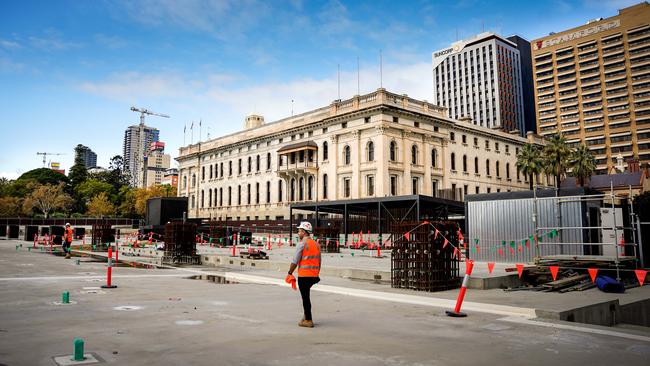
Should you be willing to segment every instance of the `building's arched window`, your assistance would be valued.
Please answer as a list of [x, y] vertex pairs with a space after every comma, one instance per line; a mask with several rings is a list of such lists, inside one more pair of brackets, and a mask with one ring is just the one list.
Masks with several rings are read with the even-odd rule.
[[396, 143], [395, 141], [391, 141], [389, 148], [389, 155], [390, 161], [391, 161], [395, 162], [397, 157], [397, 148]]
[[290, 188], [290, 201], [295, 201], [295, 197], [296, 197], [295, 193], [296, 185], [295, 178], [292, 178], [290, 182], [291, 187]]
[[374, 145], [373, 141], [369, 141], [367, 145], [367, 161], [370, 162], [374, 161]]
[[232, 206], [232, 187], [229, 186], [228, 189], [228, 206]]
[[205, 167], [202, 167], [201, 172], [201, 180], [204, 181], [205, 179]]
[[451, 171], [456, 170], [455, 157], [455, 153], [451, 153]]
[[349, 165], [351, 162], [351, 149], [349, 145], [346, 145], [344, 148], [344, 155], [343, 153], [344, 163], [345, 165]]
[[232, 161], [227, 162], [229, 163], [229, 176], [232, 176], [233, 172], [232, 167]]
[[252, 157], [249, 156], [248, 159], [247, 171], [249, 174], [252, 170]]
[[490, 161], [488, 158], [486, 161], [486, 175], [489, 176], [491, 175], [490, 170]]
[[247, 184], [247, 204], [250, 205], [251, 203], [251, 184]]
[[463, 168], [463, 172], [467, 172], [468, 168], [467, 170], [467, 156], [465, 155], [464, 154], [462, 160]]
[[205, 201], [204, 203], [205, 194], [204, 190], [201, 190], [200, 203], [200, 207], [203, 209]]
[[475, 157], [474, 160], [474, 168], [475, 168], [474, 170], [475, 174], [479, 174], [479, 161], [478, 157]]
[[521, 179], [520, 177], [520, 173], [519, 169], [516, 169], [517, 182], [518, 181], [522, 180]]
[[437, 151], [434, 147], [431, 152], [431, 155], [432, 167], [437, 167]]
[[183, 176], [183, 188], [187, 188], [187, 176]]
[[283, 200], [283, 182], [284, 181], [280, 180], [278, 182], [278, 202], [282, 202]]
[[267, 181], [266, 184], [266, 203], [270, 203], [271, 199], [271, 185], [270, 181]]
[[213, 179], [213, 167], [211, 164], [209, 167], [209, 179]]
[[411, 151], [411, 156], [412, 164], [415, 165], [418, 163], [418, 149], [416, 145], [413, 145]]
[[323, 142], [323, 161], [329, 160], [328, 159], [328, 144], [325, 140], [325, 142]]
[[496, 163], [496, 176], [499, 177], [500, 177], [500, 163], [498, 160]]
[[242, 159], [240, 159], [242, 158], [238, 159], [238, 175], [241, 175], [242, 173]]
[[309, 176], [307, 182], [307, 198], [308, 200], [312, 200], [313, 198], [313, 176]]
[[506, 163], [506, 178], [509, 179], [510, 179], [510, 164], [508, 163]]
[[223, 177], [223, 163], [222, 161], [219, 165], [219, 176], [222, 177]]
[[194, 172], [192, 175], [192, 187], [195, 187], [196, 185], [196, 175]]
[[326, 199], [327, 199], [328, 195], [328, 176], [329, 175], [325, 174], [323, 176], [323, 198]]
[[219, 206], [222, 207], [223, 205], [223, 189], [221, 188], [219, 188]]
[[261, 160], [260, 155], [257, 155], [256, 158], [256, 171], [259, 172], [260, 170], [260, 164]]
[[241, 197], [242, 199], [241, 185], [238, 185], [238, 190], [237, 195], [238, 193], [237, 205], [241, 205], [242, 203]]
[[194, 209], [195, 207], [195, 197], [193, 194], [191, 197], [191, 208]]
[[257, 183], [256, 184], [256, 194], [255, 203], [258, 204], [259, 204], [260, 186], [259, 182]]
[[271, 168], [271, 162], [272, 164], [271, 157], [271, 153], [267, 153], [267, 168], [265, 169], [270, 170]]
[[208, 192], [208, 207], [212, 207], [212, 189], [209, 189]]
[[299, 193], [299, 201], [303, 201], [304, 199], [304, 179], [305, 178], [301, 177], [299, 179], [299, 185], [298, 189]]

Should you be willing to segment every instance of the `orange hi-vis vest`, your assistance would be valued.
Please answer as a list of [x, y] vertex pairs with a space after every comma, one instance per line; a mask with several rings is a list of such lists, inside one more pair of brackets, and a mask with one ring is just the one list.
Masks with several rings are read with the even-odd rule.
[[72, 228], [68, 227], [65, 231], [65, 240], [69, 242], [72, 242], [73, 238], [73, 232]]
[[318, 277], [320, 271], [321, 255], [320, 248], [317, 242], [310, 238], [306, 240], [305, 246], [303, 250], [301, 259], [298, 265], [298, 277]]

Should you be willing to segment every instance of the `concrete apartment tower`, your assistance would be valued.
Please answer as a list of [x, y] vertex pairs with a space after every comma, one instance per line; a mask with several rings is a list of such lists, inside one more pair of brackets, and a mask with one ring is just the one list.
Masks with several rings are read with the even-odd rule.
[[141, 123], [142, 124], [129, 126], [125, 131], [124, 135], [123, 150], [124, 165], [126, 170], [131, 174], [131, 185], [134, 187], [145, 187], [146, 175], [146, 171], [144, 161], [149, 152], [152, 142], [159, 142], [159, 130], [155, 128], [149, 127]]
[[650, 4], [644, 2], [637, 5], [620, 10], [617, 16], [592, 20], [582, 26], [551, 34], [531, 42], [533, 62], [536, 110], [539, 134], [545, 136], [560, 133], [574, 146], [585, 143], [596, 157], [598, 174], [615, 172], [619, 156], [622, 160], [642, 163], [650, 163]]
[[97, 157], [96, 153], [92, 151], [89, 147], [79, 144], [76, 148], [80, 148], [80, 152], [75, 149], [75, 158], [80, 157], [84, 162], [85, 168], [89, 169], [97, 167]]
[[160, 141], [151, 143], [151, 144], [148, 156], [145, 159], [146, 171], [147, 173], [145, 179], [144, 186], [149, 187], [162, 184], [165, 174], [170, 167], [171, 158], [169, 154], [164, 154], [165, 143]]

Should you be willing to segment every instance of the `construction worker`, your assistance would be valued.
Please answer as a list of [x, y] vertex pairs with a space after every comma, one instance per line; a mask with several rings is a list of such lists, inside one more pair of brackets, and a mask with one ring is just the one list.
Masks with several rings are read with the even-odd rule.
[[321, 256], [320, 247], [318, 243], [310, 237], [312, 230], [312, 224], [306, 221], [302, 221], [298, 227], [298, 233], [300, 241], [298, 245], [288, 273], [292, 275], [295, 269], [298, 268], [298, 285], [302, 298], [304, 313], [304, 318], [300, 321], [299, 326], [313, 328], [314, 326], [311, 312], [310, 291], [311, 287], [320, 281], [319, 275], [321, 264]]
[[70, 225], [70, 223], [66, 223], [66, 226], [62, 246], [64, 253], [66, 253], [65, 257], [66, 259], [70, 259], [71, 258], [70, 249], [73, 238], [73, 230]]

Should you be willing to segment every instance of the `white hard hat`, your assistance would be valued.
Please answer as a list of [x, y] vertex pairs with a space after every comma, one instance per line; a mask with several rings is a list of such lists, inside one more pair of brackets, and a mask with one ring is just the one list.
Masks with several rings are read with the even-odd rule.
[[66, 226], [70, 226], [70, 223], [66, 223]]
[[308, 232], [312, 232], [313, 231], [311, 222], [306, 221], [302, 221], [297, 228], [300, 229], [302, 229]]

